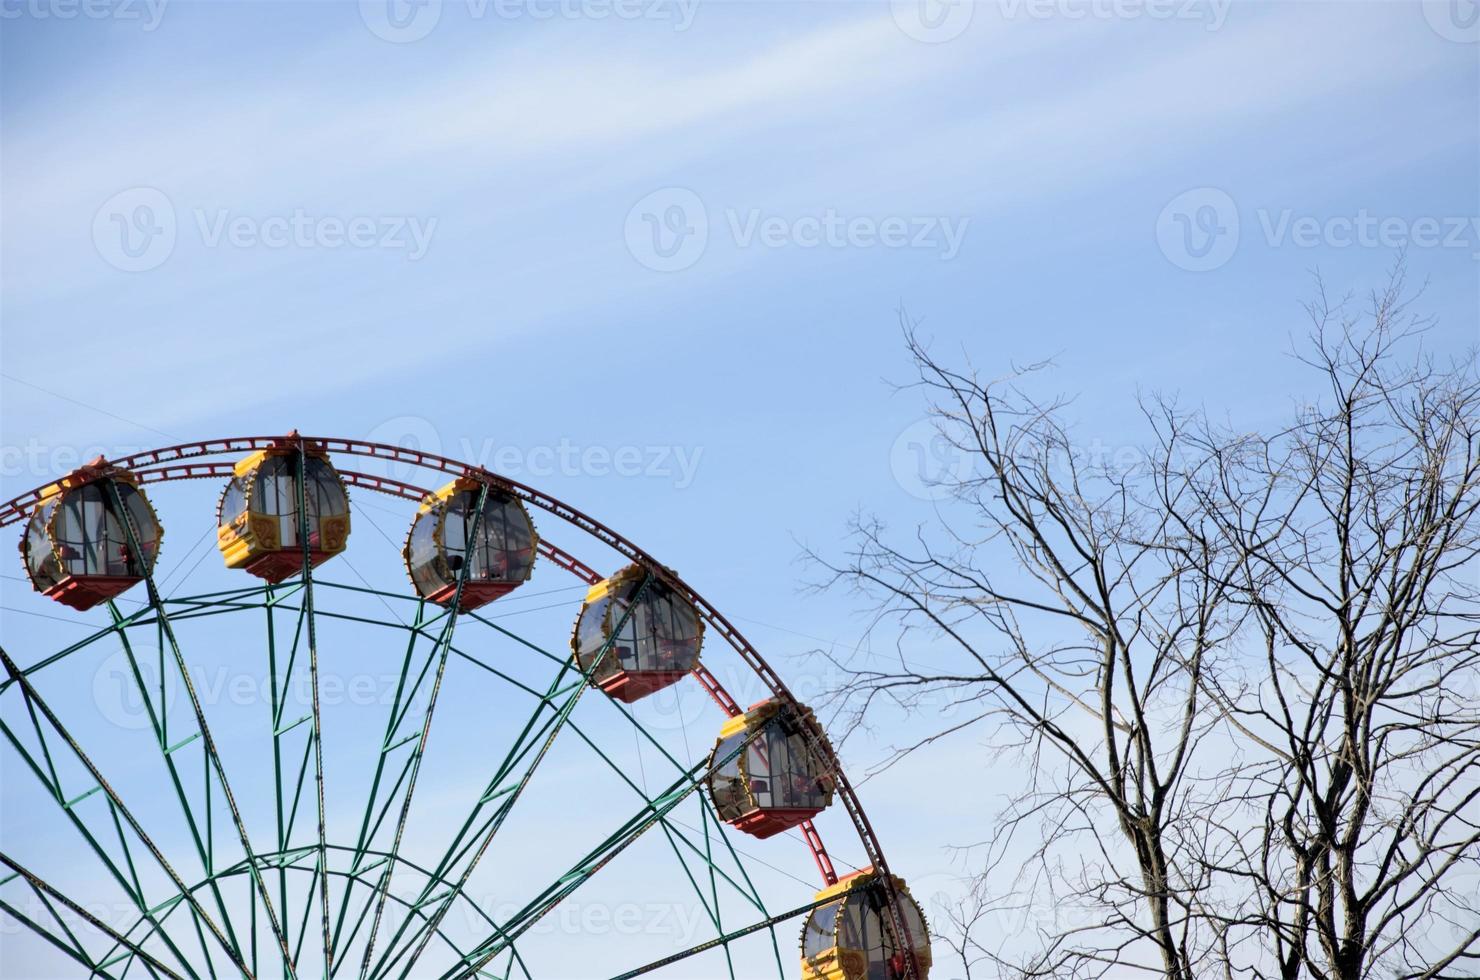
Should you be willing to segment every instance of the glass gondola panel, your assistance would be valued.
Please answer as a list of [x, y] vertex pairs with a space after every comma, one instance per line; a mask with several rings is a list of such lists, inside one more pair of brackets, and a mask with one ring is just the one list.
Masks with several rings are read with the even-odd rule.
[[811, 912], [802, 936], [802, 980], [904, 980], [911, 975], [911, 949], [915, 978], [927, 980], [931, 966], [930, 939], [924, 917], [902, 880], [893, 878], [904, 933], [897, 932], [883, 881], [866, 869], [817, 894], [820, 900], [836, 895], [838, 899]]
[[151, 572], [163, 531], [144, 494], [129, 479], [97, 476], [99, 470], [112, 473], [100, 459], [57, 484], [34, 510], [23, 539], [22, 550], [27, 574], [35, 590], [81, 611], [119, 595]]
[[721, 818], [747, 834], [763, 839], [795, 827], [819, 813], [831, 803], [833, 791], [829, 757], [809, 738], [807, 725], [797, 712], [810, 716], [806, 708], [785, 705], [774, 699], [754, 705], [749, 712], [727, 723], [721, 734], [721, 741], [743, 732], [754, 736], [742, 755], [742, 772], [748, 805], [738, 814], [732, 807], [720, 812]]
[[518, 501], [500, 494], [490, 493], [477, 524], [476, 538], [470, 542], [477, 493], [469, 490], [455, 498], [447, 511], [443, 534], [447, 551], [449, 568], [456, 576], [466, 561], [471, 563], [466, 576], [471, 582], [521, 583], [528, 578], [533, 564], [535, 542], [532, 524]]
[[489, 490], [481, 514], [477, 512], [478, 500], [483, 493], [480, 485], [469, 479], [459, 479], [428, 496], [416, 518], [402, 554], [418, 594], [445, 606], [461, 593], [461, 610], [470, 610], [497, 599], [523, 584], [531, 575], [536, 554], [537, 536], [527, 512], [517, 498], [499, 490]]
[[772, 805], [780, 808], [814, 810], [822, 810], [830, 801], [830, 790], [825, 767], [807, 745], [805, 735], [795, 727], [778, 722], [776, 730], [769, 741], [772, 779]]
[[[688, 600], [639, 565], [631, 565], [591, 588], [571, 642], [584, 669], [590, 670], [603, 644], [609, 640], [612, 648], [597, 667], [592, 679], [609, 695], [628, 704], [679, 681], [697, 667], [703, 627], [697, 611]], [[598, 622], [602, 633], [595, 633]]]
[[[305, 553], [310, 566], [316, 566], [344, 550], [349, 530], [348, 494], [337, 473], [320, 451], [311, 449], [300, 451], [296, 449], [269, 448], [238, 462], [234, 479], [224, 488], [218, 511], [218, 544], [228, 567], [241, 568], [274, 584], [303, 569]], [[300, 487], [300, 464], [303, 479]]]
[[836, 947], [836, 924], [837, 916], [842, 904], [841, 899], [814, 909], [809, 915], [803, 930], [803, 956], [812, 962], [815, 967], [819, 958]]
[[304, 460], [303, 512], [300, 516], [299, 503], [297, 460], [291, 456], [273, 456], [264, 461], [257, 473], [250, 497], [251, 508], [255, 513], [276, 516], [278, 524], [278, 547], [285, 549], [301, 547], [301, 534], [306, 529], [310, 551], [323, 549], [324, 518], [341, 516], [347, 513], [347, 497], [334, 471], [325, 461], [312, 457]]
[[437, 527], [440, 515], [437, 511], [427, 511], [418, 515], [410, 533], [405, 550], [407, 566], [414, 586], [419, 595], [429, 596], [445, 585], [448, 578], [446, 567], [437, 544]]
[[[577, 622], [576, 641], [578, 661], [583, 671], [590, 671], [606, 643], [608, 634], [608, 614], [613, 601], [608, 594], [598, 599], [589, 601], [583, 606]], [[604, 661], [602, 665], [608, 675], [618, 669]], [[596, 676], [600, 678], [604, 674], [599, 670]]]
[[[846, 901], [838, 925], [839, 946], [844, 949], [863, 952], [865, 969], [857, 980], [904, 980], [909, 974], [903, 937], [896, 937], [889, 918], [886, 898], [881, 888], [871, 888]], [[928, 966], [928, 962], [917, 963], [926, 957], [928, 947], [923, 919], [914, 901], [906, 895], [901, 895], [901, 911], [911, 943], [916, 949], [917, 964], [923, 968]]]
[[64, 576], [60, 563], [54, 550], [47, 529], [58, 502], [56, 497], [42, 503], [33, 513], [28, 523], [26, 534], [23, 540], [23, 555], [28, 575], [36, 589], [43, 592], [58, 584]]
[[653, 582], [634, 612], [632, 620], [636, 643], [635, 653], [638, 670], [688, 672], [696, 664], [699, 650], [700, 628], [696, 610], [664, 583]]
[[720, 741], [714, 753], [714, 759], [719, 760], [708, 779], [712, 802], [721, 820], [730, 821], [738, 819], [753, 808], [752, 797], [748, 791], [743, 760], [744, 752], [737, 751], [748, 734], [742, 731]]
[[241, 476], [235, 476], [227, 483], [218, 506], [218, 524], [229, 524], [243, 517], [247, 512], [247, 482]]

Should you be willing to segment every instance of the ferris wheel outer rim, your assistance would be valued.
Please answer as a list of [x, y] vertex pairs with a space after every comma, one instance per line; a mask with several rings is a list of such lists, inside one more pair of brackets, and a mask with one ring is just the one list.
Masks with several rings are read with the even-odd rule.
[[[328, 453], [387, 460], [496, 484], [507, 489], [524, 502], [544, 510], [644, 566], [686, 597], [777, 697], [790, 704], [800, 704], [780, 676], [741, 632], [715, 607], [675, 572], [623, 535], [580, 510], [529, 485], [487, 469], [438, 454], [359, 439], [299, 435], [296, 430], [287, 436], [247, 436], [193, 441], [134, 453], [106, 463], [138, 475], [155, 477], [141, 482], [169, 482], [220, 476], [214, 464], [176, 462], [290, 446], [312, 446]], [[894, 878], [872, 825], [823, 728], [815, 723], [818, 746], [830, 761], [838, 795], [858, 833], [874, 874], [883, 882], [894, 927], [907, 954], [908, 974], [916, 980], [922, 976]], [[25, 520], [45, 489], [58, 482], [53, 479], [0, 505], [0, 528]], [[347, 481], [364, 488], [407, 498], [414, 485], [386, 477], [355, 473], [367, 482]], [[823, 864], [826, 854], [814, 829], [803, 835], [825, 880], [829, 877], [830, 865]], [[574, 563], [567, 566], [557, 559], [555, 563], [582, 578], [596, 572], [551, 544], [550, 548]], [[703, 678], [700, 683], [717, 700], [716, 692]], [[704, 671], [717, 687], [720, 682]]]

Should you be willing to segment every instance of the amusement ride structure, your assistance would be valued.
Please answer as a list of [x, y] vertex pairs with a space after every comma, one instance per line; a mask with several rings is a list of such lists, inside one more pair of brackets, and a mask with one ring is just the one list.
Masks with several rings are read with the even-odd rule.
[[[666, 838], [709, 928], [708, 935], [635, 963], [605, 956], [583, 967], [591, 978], [681, 974], [666, 969], [707, 953], [705, 975], [737, 975], [732, 946], [765, 943], [777, 976], [825, 980], [925, 980], [931, 966], [926, 922], [904, 882], [892, 874], [862, 806], [820, 724], [734, 624], [669, 568], [610, 527], [531, 487], [453, 459], [400, 446], [296, 434], [189, 443], [92, 463], [0, 506], [0, 524], [23, 524], [20, 549], [27, 579], [61, 617], [106, 610], [107, 620], [57, 651], [0, 650], [0, 732], [7, 795], [24, 779], [48, 809], [46, 843], [31, 854], [11, 835], [0, 846], [0, 913], [34, 932], [83, 977], [398, 978], [537, 977], [520, 941], [645, 835]], [[584, 742], [634, 795], [631, 803], [576, 793], [571, 816], [603, 833], [594, 846], [572, 846], [553, 882], [531, 882], [484, 859], [529, 788], [570, 778], [565, 772], [541, 772], [560, 736]], [[154, 483], [220, 480], [215, 539], [226, 567], [242, 575], [241, 586], [181, 598], [158, 581], [164, 526], [145, 489]], [[415, 503], [401, 554], [411, 586], [397, 593], [329, 578], [356, 522], [349, 487]], [[417, 798], [418, 780], [434, 767], [432, 746], [483, 731], [495, 710], [466, 715], [464, 694], [483, 684], [505, 684], [531, 705], [508, 744], [478, 744], [455, 764], [464, 806]], [[330, 648], [381, 652], [395, 668], [372, 736], [333, 727], [321, 698]], [[569, 639], [543, 644], [513, 633], [489, 613], [544, 566], [575, 577], [586, 590]], [[124, 750], [86, 715], [97, 708], [59, 680], [69, 663], [91, 668], [108, 649], [118, 649], [148, 751]], [[692, 679], [721, 712], [709, 731], [714, 748], [693, 764], [682, 763], [642, 721], [640, 701]], [[822, 890], [783, 910], [767, 907], [736, 841], [798, 836], [810, 852]], [[257, 651], [267, 684], [265, 704], [227, 713], [201, 694], [185, 656], [196, 645]], [[676, 777], [653, 793], [610, 757], [575, 712], [583, 697], [609, 700], [643, 749], [666, 757]], [[845, 811], [866, 860], [841, 877], [812, 820], [834, 805]], [[766, 694], [744, 708], [705, 664], [726, 647]], [[599, 571], [536, 530], [531, 512], [551, 514], [571, 537], [599, 547], [612, 567]], [[505, 911], [473, 898], [470, 882], [490, 876], [521, 901]], [[436, 812], [446, 837], [433, 840], [411, 828], [412, 806]], [[416, 482], [345, 468], [358, 459], [401, 466]], [[777, 939], [778, 926], [801, 924], [800, 967]], [[698, 830], [676, 819], [685, 800], [702, 808]], [[353, 643], [325, 641], [327, 629], [358, 629]], [[349, 758], [366, 774], [363, 784], [337, 775]], [[784, 862], [783, 841], [752, 845]], [[116, 901], [102, 914], [94, 890], [105, 887]], [[634, 891], [646, 875], [627, 865]]]

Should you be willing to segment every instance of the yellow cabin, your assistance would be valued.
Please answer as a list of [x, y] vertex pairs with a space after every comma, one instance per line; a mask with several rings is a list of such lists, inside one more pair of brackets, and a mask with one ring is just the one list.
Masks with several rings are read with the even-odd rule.
[[504, 490], [489, 486], [475, 535], [473, 529], [482, 483], [470, 478], [458, 478], [426, 497], [420, 506], [403, 549], [403, 559], [417, 594], [443, 606], [454, 601], [460, 579], [465, 579], [460, 604], [463, 612], [483, 605], [521, 586], [532, 575], [538, 538], [531, 518], [518, 498]]
[[[658, 577], [651, 576], [642, 565], [632, 564], [590, 588], [578, 617], [572, 637], [572, 651], [583, 672], [597, 666], [592, 682], [612, 697], [628, 704], [679, 681], [698, 665], [704, 625], [694, 605]], [[597, 658], [609, 641], [612, 646], [597, 665]]]
[[[20, 547], [27, 576], [36, 591], [77, 610], [86, 610], [125, 591], [150, 573], [157, 557], [164, 530], [135, 476], [98, 458], [44, 489], [31, 515]], [[130, 525], [137, 550], [130, 548]]]
[[[233, 477], [224, 489], [218, 507], [218, 546], [229, 568], [241, 568], [274, 584], [304, 569], [304, 546], [302, 535], [306, 530], [309, 565], [316, 567], [344, 550], [350, 530], [348, 495], [345, 485], [329, 461], [327, 453], [308, 444], [301, 447], [303, 480], [300, 488], [300, 448], [293, 435], [280, 446], [256, 452], [235, 464]], [[305, 505], [300, 515], [300, 500]]]
[[816, 894], [817, 900], [836, 899], [812, 910], [802, 931], [802, 980], [905, 980], [910, 974], [907, 949], [913, 949], [916, 980], [926, 980], [931, 966], [930, 941], [926, 919], [901, 878], [890, 878], [899, 897], [907, 937], [897, 936], [888, 909], [888, 896], [882, 879], [867, 868]]
[[[831, 804], [834, 786], [828, 757], [814, 743], [820, 735], [809, 709], [773, 698], [756, 704], [747, 712], [726, 721], [712, 755], [708, 782], [711, 799], [719, 817], [747, 834], [763, 839], [803, 823]], [[753, 733], [758, 733], [736, 757], [723, 762]]]

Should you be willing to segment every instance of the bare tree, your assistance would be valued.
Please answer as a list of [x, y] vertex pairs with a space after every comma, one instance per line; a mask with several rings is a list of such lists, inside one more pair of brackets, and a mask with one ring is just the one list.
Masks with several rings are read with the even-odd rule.
[[[903, 543], [876, 520], [854, 520], [853, 546], [841, 561], [812, 554], [826, 586], [855, 588], [875, 612], [870, 636], [891, 638], [896, 654], [842, 657], [850, 681], [835, 694], [845, 730], [866, 721], [881, 700], [929, 715], [948, 703], [953, 719], [897, 751], [895, 760], [962, 731], [982, 729], [994, 751], [1021, 752], [1031, 763], [1031, 782], [966, 850], [981, 860], [977, 902], [961, 907], [955, 940], [965, 967], [986, 962], [1023, 976], [1092, 977], [1134, 970], [1178, 980], [1220, 975], [1352, 978], [1399, 973], [1414, 977], [1475, 975], [1477, 934], [1460, 935], [1442, 954], [1417, 939], [1411, 924], [1440, 910], [1458, 919], [1473, 909], [1454, 886], [1480, 856], [1476, 689], [1458, 701], [1459, 679], [1480, 669], [1475, 553], [1480, 530], [1480, 396], [1472, 360], [1439, 368], [1429, 359], [1400, 361], [1423, 327], [1404, 316], [1400, 273], [1361, 322], [1320, 300], [1305, 360], [1328, 389], [1278, 434], [1231, 434], [1163, 399], [1142, 401], [1150, 440], [1135, 466], [1110, 466], [1076, 449], [1062, 400], [1039, 401], [1024, 390], [1041, 364], [993, 380], [941, 362], [906, 322], [906, 338], [941, 437], [973, 461], [968, 473], [947, 477], [951, 501]], [[979, 935], [989, 896], [1048, 909], [1033, 947], [993, 944]]]
[[1208, 478], [1198, 484], [1205, 508], [1230, 547], [1245, 556], [1234, 593], [1249, 610], [1250, 645], [1258, 654], [1242, 671], [1204, 674], [1204, 684], [1244, 737], [1267, 750], [1239, 776], [1240, 790], [1264, 811], [1241, 834], [1240, 860], [1218, 870], [1252, 883], [1259, 910], [1249, 925], [1278, 963], [1279, 975], [1353, 980], [1363, 977], [1476, 977], [1480, 971], [1480, 702], [1480, 560], [1480, 388], [1472, 360], [1441, 366], [1418, 350], [1425, 324], [1406, 313], [1401, 273], [1358, 315], [1321, 293], [1309, 309], [1313, 326], [1303, 357], [1323, 389], [1280, 434], [1235, 437], [1208, 429], [1199, 443]]
[[[911, 331], [907, 338], [943, 438], [976, 460], [977, 468], [950, 488], [970, 518], [967, 529], [947, 525], [917, 534], [907, 550], [892, 544], [877, 522], [855, 522], [856, 546], [841, 564], [813, 556], [829, 573], [828, 584], [846, 582], [877, 602], [876, 627], [898, 624], [902, 651], [917, 630], [953, 648], [957, 669], [915, 670], [903, 655], [889, 664], [845, 664], [852, 674], [846, 709], [858, 720], [880, 696], [909, 707], [946, 698], [969, 708], [965, 718], [904, 752], [965, 728], [992, 723], [996, 745], [1020, 748], [1033, 756], [1034, 782], [979, 844], [995, 857], [1026, 833], [1034, 855], [1012, 884], [1042, 907], [1045, 892], [1069, 892], [1053, 908], [1076, 910], [1076, 922], [1045, 926], [1042, 948], [1019, 966], [1028, 976], [1093, 977], [1133, 964], [1177, 980], [1197, 978], [1209, 950], [1194, 922], [1197, 895], [1207, 863], [1186, 861], [1181, 850], [1201, 835], [1178, 826], [1212, 788], [1191, 769], [1198, 744], [1219, 722], [1207, 709], [1199, 679], [1206, 660], [1237, 628], [1242, 611], [1228, 600], [1239, 556], [1223, 552], [1220, 535], [1202, 532], [1193, 485], [1172, 465], [1181, 437], [1175, 417], [1148, 463], [1125, 473], [1084, 460], [1058, 416], [1062, 405], [1036, 403], [1016, 386], [1027, 371], [997, 382], [941, 364]], [[993, 574], [985, 563], [1008, 553], [1025, 576]], [[1067, 851], [1085, 856], [1072, 871], [1058, 860]]]

